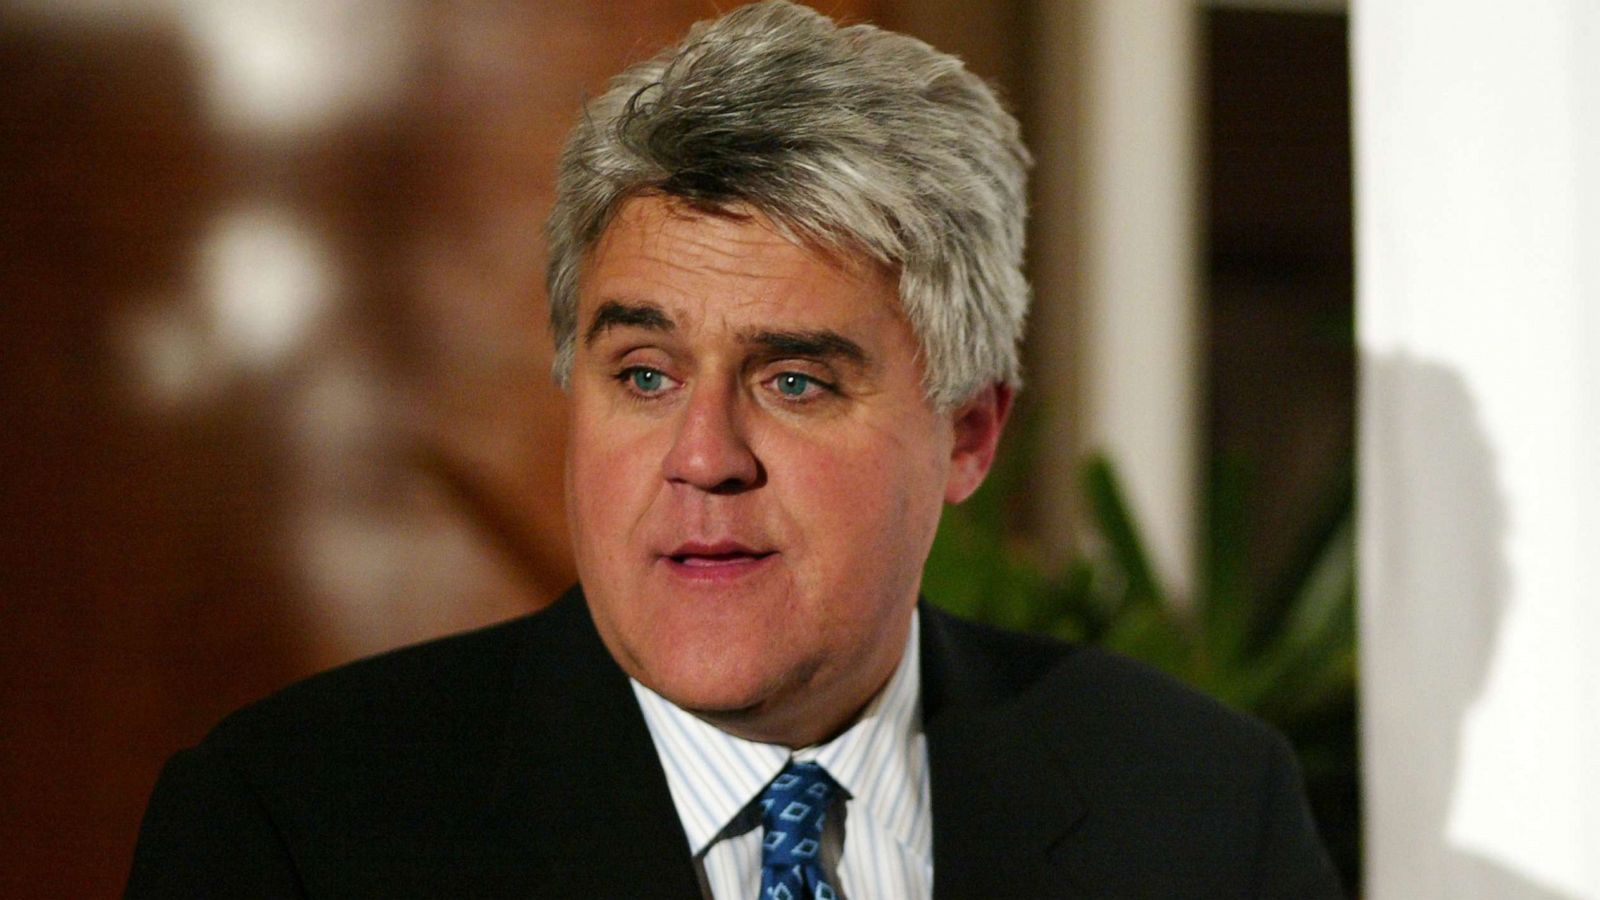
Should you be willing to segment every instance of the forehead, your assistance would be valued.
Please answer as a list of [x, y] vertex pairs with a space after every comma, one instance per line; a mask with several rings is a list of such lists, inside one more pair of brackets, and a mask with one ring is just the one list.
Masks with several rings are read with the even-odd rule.
[[611, 301], [644, 302], [669, 308], [675, 318], [704, 321], [731, 316], [776, 316], [795, 320], [900, 317], [897, 276], [890, 268], [863, 258], [796, 240], [758, 212], [739, 206], [721, 213], [701, 210], [672, 199], [652, 196], [627, 200], [587, 257], [580, 278], [580, 331], [600, 304]]

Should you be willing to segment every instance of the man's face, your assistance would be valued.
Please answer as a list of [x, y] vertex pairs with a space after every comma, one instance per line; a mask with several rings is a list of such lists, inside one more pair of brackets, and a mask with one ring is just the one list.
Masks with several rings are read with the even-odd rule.
[[988, 464], [1008, 397], [992, 388], [979, 409], [939, 415], [924, 398], [916, 339], [899, 310], [896, 279], [883, 269], [790, 242], [759, 214], [709, 215], [664, 198], [644, 197], [627, 202], [589, 257], [581, 276], [565, 492], [578, 568], [599, 632], [626, 672], [680, 706], [747, 738], [798, 745], [823, 739], [842, 726], [885, 681], [900, 658], [925, 561], [945, 499], [959, 500], [975, 488]]

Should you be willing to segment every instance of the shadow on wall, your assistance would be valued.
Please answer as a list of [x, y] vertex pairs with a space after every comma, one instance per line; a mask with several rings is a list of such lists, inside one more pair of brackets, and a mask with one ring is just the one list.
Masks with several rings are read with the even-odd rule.
[[1466, 716], [1484, 693], [1487, 672], [1507, 618], [1508, 576], [1504, 550], [1507, 512], [1493, 456], [1473, 398], [1461, 376], [1447, 367], [1403, 356], [1367, 356], [1363, 369], [1363, 402], [1368, 411], [1366, 452], [1380, 455], [1381, 464], [1363, 468], [1365, 522], [1378, 522], [1392, 546], [1365, 547], [1366, 586], [1383, 585], [1386, 596], [1364, 596], [1362, 639], [1364, 666], [1365, 781], [1369, 822], [1382, 822], [1381, 833], [1369, 824], [1367, 855], [1371, 897], [1531, 900], [1574, 900], [1450, 842], [1447, 830], [1459, 777]]

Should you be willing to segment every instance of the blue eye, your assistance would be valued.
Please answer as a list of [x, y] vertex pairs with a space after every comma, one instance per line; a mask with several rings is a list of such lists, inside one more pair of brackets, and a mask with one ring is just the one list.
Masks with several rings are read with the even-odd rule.
[[664, 375], [659, 371], [643, 367], [630, 369], [628, 374], [629, 380], [633, 387], [643, 393], [653, 393], [661, 390], [664, 385]]
[[788, 372], [778, 375], [775, 382], [778, 391], [783, 395], [789, 397], [799, 397], [804, 396], [808, 388], [815, 382], [809, 376], [799, 373]]

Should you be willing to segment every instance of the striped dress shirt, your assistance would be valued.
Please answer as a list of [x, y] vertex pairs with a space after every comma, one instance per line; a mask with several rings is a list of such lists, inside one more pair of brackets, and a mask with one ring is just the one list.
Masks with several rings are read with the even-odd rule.
[[632, 685], [652, 736], [706, 896], [715, 900], [754, 900], [759, 894], [762, 831], [757, 797], [791, 759], [820, 763], [842, 788], [842, 808], [836, 804], [825, 825], [823, 861], [837, 876], [835, 883], [844, 897], [859, 900], [930, 898], [932, 889], [931, 812], [926, 745], [921, 723], [918, 627], [914, 616], [901, 661], [887, 684], [848, 730], [827, 743], [792, 751], [784, 746], [752, 742], [728, 734], [682, 710], [636, 681]]

